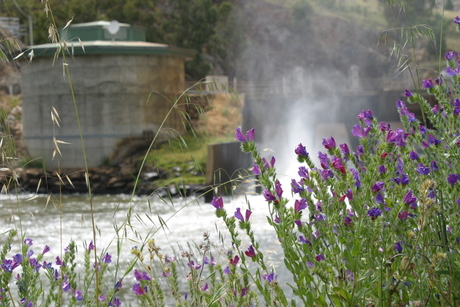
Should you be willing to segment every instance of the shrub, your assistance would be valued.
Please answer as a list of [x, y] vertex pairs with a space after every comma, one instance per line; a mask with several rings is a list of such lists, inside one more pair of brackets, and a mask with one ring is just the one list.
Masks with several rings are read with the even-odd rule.
[[[421, 94], [404, 91], [409, 104], [419, 103], [424, 120], [418, 120], [402, 100], [396, 103], [404, 129], [393, 129], [388, 123], [376, 121], [371, 110], [363, 110], [358, 116], [359, 123], [353, 127], [352, 134], [359, 138], [360, 144], [353, 153], [346, 144], [336, 144], [334, 138], [322, 139], [326, 152], [319, 152], [319, 166], [313, 162], [305, 146], [299, 144], [295, 151], [299, 164], [298, 179], [292, 179], [290, 190], [295, 198], [290, 200], [277, 177], [274, 157], [269, 160], [260, 155], [254, 141], [254, 129], [244, 135], [237, 129], [236, 139], [242, 142], [242, 151], [251, 153], [255, 160], [253, 171], [265, 189], [263, 194], [270, 211], [268, 222], [275, 230], [284, 252], [284, 265], [292, 274], [295, 284], [289, 286], [305, 305], [368, 306], [407, 306], [457, 305], [460, 301], [460, 234], [458, 225], [460, 221], [460, 171], [459, 167], [460, 147], [459, 121], [460, 107], [460, 78], [456, 52], [450, 52], [445, 55], [447, 62], [446, 77], [441, 76], [435, 80], [423, 80], [422, 87], [438, 101], [432, 107]], [[217, 215], [225, 220], [236, 245], [240, 242], [236, 237], [235, 218], [240, 220], [239, 226], [251, 239], [251, 246], [240, 246], [242, 260], [249, 258], [258, 264], [257, 277], [272, 273], [265, 267], [258, 243], [254, 242], [249, 220], [235, 213], [234, 218], [227, 218], [223, 208], [218, 208]], [[254, 280], [267, 302], [285, 305], [286, 301], [282, 295], [268, 297], [260, 280]]]

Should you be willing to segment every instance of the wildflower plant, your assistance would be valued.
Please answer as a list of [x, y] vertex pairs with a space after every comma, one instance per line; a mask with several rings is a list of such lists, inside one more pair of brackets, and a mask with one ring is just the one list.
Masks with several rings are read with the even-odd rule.
[[[32, 238], [22, 238], [20, 245], [20, 253], [11, 252], [16, 243], [15, 239], [18, 235], [14, 229], [7, 233], [6, 240], [3, 244], [0, 256], [2, 260], [0, 268], [0, 306], [22, 306], [49, 306], [53, 304], [61, 306], [74, 306], [78, 305], [93, 306], [99, 303], [104, 303], [109, 306], [120, 306], [121, 302], [116, 294], [122, 286], [121, 281], [115, 283], [113, 290], [108, 286], [109, 278], [106, 273], [115, 269], [110, 266], [112, 256], [107, 253], [101, 255], [99, 264], [90, 263], [89, 253], [94, 247], [91, 242], [85, 252], [84, 260], [85, 266], [84, 272], [80, 273], [76, 268], [79, 262], [77, 256], [77, 247], [75, 242], [71, 242], [65, 249], [62, 256], [52, 256], [53, 250], [46, 244], [39, 253], [35, 248]], [[100, 272], [101, 279], [104, 283], [94, 278], [96, 270]], [[97, 296], [97, 303], [94, 294], [97, 288], [100, 292]], [[99, 288], [94, 284], [99, 281]]]
[[[260, 155], [255, 143], [253, 129], [244, 135], [238, 128], [235, 139], [240, 141], [244, 152], [251, 153], [255, 161], [253, 171], [264, 188], [263, 196], [269, 208], [268, 222], [274, 229], [283, 249], [285, 268], [291, 272], [294, 282], [290, 286], [294, 294], [307, 306], [403, 306], [417, 304], [421, 306], [455, 306], [460, 304], [460, 169], [459, 165], [460, 149], [460, 94], [459, 55], [451, 51], [444, 56], [447, 61], [447, 76], [440, 75], [436, 80], [423, 80], [421, 86], [436, 103], [431, 105], [421, 93], [405, 92], [406, 102], [397, 100], [396, 105], [403, 128], [393, 128], [387, 123], [378, 121], [368, 109], [358, 114], [358, 123], [352, 128], [352, 134], [359, 139], [359, 146], [352, 152], [346, 144], [336, 144], [334, 138], [323, 139], [324, 151], [318, 153], [319, 164], [315, 164], [305, 146], [300, 143], [294, 151], [298, 161], [298, 178], [292, 180], [290, 187], [283, 187], [277, 177], [274, 157], [269, 161]], [[262, 254], [251, 230], [250, 220], [244, 218], [239, 209], [235, 214], [238, 225], [228, 218], [223, 205], [215, 198], [216, 215], [224, 220], [236, 245], [241, 244], [237, 232], [238, 228], [250, 238], [251, 244], [247, 250], [239, 249], [238, 256], [246, 261], [250, 259], [258, 265], [257, 273], [252, 278], [268, 304], [286, 305], [287, 301], [280, 295], [274, 299], [264, 293], [264, 287], [273, 284], [274, 275], [264, 264]], [[422, 115], [421, 120], [408, 110], [407, 104], [419, 104]]]

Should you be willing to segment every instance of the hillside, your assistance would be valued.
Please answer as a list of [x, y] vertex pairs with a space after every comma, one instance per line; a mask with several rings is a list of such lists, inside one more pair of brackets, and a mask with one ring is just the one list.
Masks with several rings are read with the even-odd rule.
[[[261, 81], [275, 81], [292, 74], [294, 70], [301, 68], [307, 74], [323, 77], [334, 75], [347, 75], [350, 67], [354, 65], [358, 66], [361, 77], [376, 77], [385, 74], [392, 75], [396, 69], [396, 58], [390, 56], [393, 45], [393, 39], [400, 35], [399, 31], [388, 32], [388, 36], [384, 36], [382, 31], [397, 27], [388, 22], [384, 14], [384, 8], [388, 5], [386, 1], [368, 0], [337, 1], [331, 0], [317, 1], [279, 0], [237, 1], [233, 1], [236, 26], [234, 30], [244, 32], [237, 44], [229, 45], [227, 57], [212, 56], [213, 64], [213, 74], [224, 74], [244, 80]], [[418, 37], [416, 60], [426, 63], [438, 59], [433, 54], [429, 42]], [[446, 22], [448, 34], [453, 35], [454, 29], [451, 24]], [[451, 20], [452, 11], [445, 11], [445, 20]], [[406, 54], [411, 55], [410, 50], [406, 50]], [[448, 44], [453, 41], [448, 37]], [[433, 14], [438, 12], [434, 7]]]

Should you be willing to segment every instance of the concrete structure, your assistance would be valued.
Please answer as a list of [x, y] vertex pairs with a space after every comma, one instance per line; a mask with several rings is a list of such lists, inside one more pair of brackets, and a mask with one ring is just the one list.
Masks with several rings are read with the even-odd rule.
[[[68, 32], [60, 35], [65, 38], [72, 39], [73, 43], [66, 41], [67, 53], [66, 62], [70, 71], [72, 87], [74, 91], [89, 166], [98, 166], [109, 158], [120, 142], [129, 142], [130, 138], [154, 135], [159, 129], [178, 96], [184, 90], [184, 61], [194, 56], [192, 51], [161, 44], [130, 40], [144, 37], [139, 29], [134, 30], [125, 24], [118, 24], [117, 33], [110, 28], [113, 23], [99, 21], [71, 26]], [[33, 46], [35, 58], [22, 68], [23, 123], [24, 140], [32, 157], [43, 157], [46, 166], [57, 166], [56, 157], [52, 162], [52, 155], [55, 145], [52, 137], [72, 144], [58, 144], [62, 155], [60, 166], [65, 168], [84, 167], [82, 149], [76, 118], [76, 115], [68, 80], [63, 74], [64, 67], [62, 54], [54, 61], [58, 43]], [[182, 132], [184, 128], [180, 112], [173, 111], [166, 120], [165, 128], [170, 128]], [[52, 108], [56, 109], [60, 119], [60, 128], [51, 121]], [[75, 34], [81, 34], [81, 43], [74, 39]]]
[[242, 152], [240, 142], [226, 142], [228, 143], [208, 144], [207, 151], [206, 185], [214, 187], [217, 191], [217, 195], [228, 195], [233, 192], [232, 187], [242, 182], [241, 178], [253, 174], [248, 171], [248, 169], [251, 165], [252, 159], [251, 154]]

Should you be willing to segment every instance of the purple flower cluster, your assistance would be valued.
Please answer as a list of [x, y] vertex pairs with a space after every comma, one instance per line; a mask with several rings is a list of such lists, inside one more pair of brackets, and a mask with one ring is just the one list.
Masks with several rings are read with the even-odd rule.
[[[61, 257], [57, 256], [55, 262], [50, 262], [43, 259], [44, 255], [51, 251], [50, 247], [47, 245], [43, 248], [41, 253], [34, 257], [34, 251], [30, 248], [34, 245], [32, 238], [26, 238], [23, 242], [22, 254], [16, 254], [10, 259], [2, 259], [1, 269], [5, 272], [12, 274], [15, 269], [21, 266], [23, 267], [22, 271], [15, 277], [16, 283], [20, 288], [25, 286], [29, 277], [27, 277], [25, 272], [30, 271], [25, 267], [31, 267], [34, 274], [39, 274], [40, 270], [44, 270], [49, 278], [53, 278], [54, 282], [59, 281], [62, 292], [70, 294], [76, 301], [82, 301], [85, 297], [85, 293], [75, 287], [69, 277], [66, 262], [61, 259]], [[73, 255], [67, 258], [67, 254], [75, 253], [75, 248], [73, 243], [64, 249], [65, 254], [64, 259], [72, 259]], [[110, 302], [106, 302], [108, 306], [120, 306], [121, 302], [117, 297], [113, 297]], [[112, 262], [110, 254], [105, 253], [101, 259], [101, 263], [108, 264]], [[23, 297], [21, 300], [21, 306], [34, 306], [34, 302]], [[89, 253], [95, 247], [91, 241], [85, 253]], [[99, 295], [100, 302], [106, 301], [107, 295]], [[121, 280], [116, 287], [121, 289]], [[100, 270], [101, 266], [94, 266], [95, 269]]]

